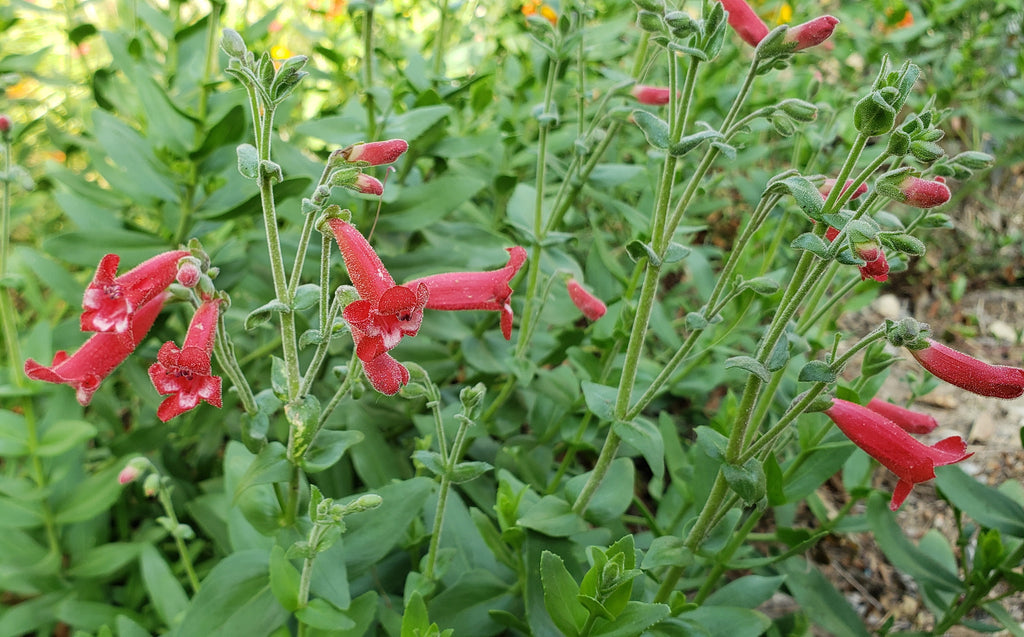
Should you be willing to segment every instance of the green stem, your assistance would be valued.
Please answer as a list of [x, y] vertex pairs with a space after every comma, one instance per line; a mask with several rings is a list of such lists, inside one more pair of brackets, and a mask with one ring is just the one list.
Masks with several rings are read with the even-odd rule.
[[733, 533], [725, 547], [715, 555], [715, 563], [699, 590], [691, 601], [696, 604], [701, 605], [712, 591], [720, 578], [727, 570], [728, 562], [738, 549], [745, 541], [754, 527], [767, 509], [751, 512], [742, 526]]
[[440, 18], [438, 28], [435, 34], [435, 46], [433, 58], [433, 73], [436, 78], [440, 78], [443, 70], [443, 62], [445, 47], [445, 37], [448, 18], [448, 0], [441, 0], [440, 9]]
[[363, 31], [363, 59], [365, 106], [367, 118], [367, 139], [371, 140], [375, 139], [377, 132], [376, 128], [375, 101], [372, 90], [373, 86], [373, 32], [374, 4], [368, 3], [364, 12]]
[[161, 478], [161, 482], [158, 494], [158, 498], [167, 517], [175, 529], [172, 533], [183, 565], [188, 579], [194, 594], [198, 594], [200, 586], [199, 580], [194, 568], [191, 557], [183, 540], [178, 531], [180, 524], [173, 507], [168, 488]]
[[359, 373], [359, 360], [355, 350], [353, 350], [348, 367], [348, 371], [345, 379], [335, 392], [331, 399], [323, 408], [317, 424], [317, 433], [325, 425], [330, 416], [344, 397], [350, 392], [353, 381], [352, 379], [357, 378]]
[[233, 344], [226, 330], [223, 313], [218, 318], [217, 328], [218, 332], [217, 337], [214, 341], [214, 353], [223, 372], [227, 375], [238, 392], [245, 412], [249, 414], [257, 414], [258, 408], [254, 394], [236, 358]]
[[542, 120], [539, 127], [537, 156], [533, 230], [534, 236], [532, 255], [528, 263], [526, 301], [515, 353], [515, 358], [522, 358], [525, 354], [527, 341], [526, 337], [532, 330], [531, 326], [534, 321], [539, 319], [539, 309], [535, 309], [536, 301], [534, 297], [539, 281], [543, 239], [545, 234], [543, 222], [543, 206], [546, 176], [548, 135], [552, 122], [547, 116], [552, 105], [555, 80], [558, 73], [559, 63], [555, 58], [549, 58], [548, 71], [542, 108]]

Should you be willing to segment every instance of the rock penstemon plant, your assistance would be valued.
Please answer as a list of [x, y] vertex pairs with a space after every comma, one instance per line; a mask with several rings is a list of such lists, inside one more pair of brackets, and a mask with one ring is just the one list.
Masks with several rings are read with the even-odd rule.
[[[320, 149], [323, 170], [299, 202], [289, 202], [288, 120], [314, 77], [308, 57], [257, 54], [238, 31], [224, 28], [219, 44], [249, 120], [229, 162], [262, 215], [259, 237], [265, 297], [243, 310], [239, 299], [253, 299], [231, 257], [230, 234], [207, 220], [191, 229], [204, 239], [153, 250], [129, 269], [116, 252], [103, 256], [85, 289], [76, 326], [91, 334], [73, 355], [59, 350], [48, 367], [20, 354], [13, 303], [3, 302], [3, 325], [19, 407], [3, 417], [4, 497], [36, 488], [34, 513], [11, 513], [12, 546], [39, 547], [41, 576], [15, 589], [29, 601], [54, 581], [97, 572], [108, 554], [140, 565], [141, 586], [156, 619], [111, 612], [93, 625], [77, 625], [81, 591], [66, 592], [54, 617], [89, 632], [249, 635], [567, 635], [798, 634], [799, 621], [757, 609], [783, 590], [827, 633], [868, 634], [840, 594], [802, 557], [831, 532], [871, 529], [891, 561], [919, 581], [937, 635], [981, 610], [1003, 625], [1013, 623], [1001, 597], [1024, 587], [1017, 569], [1024, 554], [1021, 493], [982, 486], [954, 467], [974, 454], [959, 435], [927, 440], [939, 424], [935, 417], [874, 397], [900, 347], [938, 379], [982, 396], [1012, 399], [1024, 394], [1024, 369], [985, 363], [935, 341], [928, 325], [909, 318], [843, 334], [834, 325], [855, 292], [877, 290], [926, 251], [927, 230], [952, 225], [941, 211], [960, 182], [993, 161], [981, 152], [944, 155], [941, 111], [913, 95], [920, 68], [883, 59], [876, 75], [847, 109], [791, 96], [802, 56], [824, 55], [843, 24], [828, 14], [770, 28], [747, 2], [633, 0], [626, 60], [594, 68], [602, 17], [583, 3], [530, 4], [521, 11], [538, 83], [526, 133], [503, 123], [501, 148], [476, 148], [498, 166], [480, 183], [487, 160], [459, 161], [460, 141], [434, 134], [462, 98], [447, 77], [449, 6], [443, 2], [428, 78], [424, 59], [406, 72], [417, 97], [402, 101], [377, 90], [373, 1], [362, 5], [365, 140]], [[61, 427], [83, 442], [97, 431], [86, 422], [38, 431], [28, 379], [69, 385], [82, 408], [110, 400], [118, 366], [134, 381], [122, 417], [144, 436], [199, 435], [217, 450], [214, 471], [122, 441], [102, 458], [109, 501], [77, 510], [58, 488]], [[903, 537], [892, 514], [936, 479], [963, 525], [961, 555], [934, 556]], [[77, 527], [138, 481], [163, 512], [128, 540], [82, 558]], [[772, 176], [744, 162], [751, 147], [791, 148], [786, 138], [809, 141], [820, 112], [831, 107], [849, 138], [783, 165], [771, 156]], [[401, 200], [407, 191], [439, 198], [472, 183], [476, 241], [461, 242], [430, 200]], [[740, 224], [725, 244], [704, 244], [711, 221], [705, 202], [742, 187], [728, 202]], [[4, 186], [1, 279], [7, 275], [12, 122], [3, 116]], [[479, 114], [517, 100], [481, 90], [466, 106]], [[839, 509], [823, 507], [818, 487], [840, 473]], [[872, 487], [875, 460], [898, 479], [889, 497]], [[645, 192], [625, 191], [615, 171], [648, 177]], [[0, 635], [24, 632], [14, 608], [0, 616]], [[184, 212], [169, 237], [185, 239], [191, 218]], [[371, 203], [354, 212], [341, 206], [346, 197]], [[45, 548], [20, 529], [43, 528]], [[164, 319], [182, 305], [189, 320]], [[709, 95], [724, 76], [729, 89]], [[176, 571], [161, 555], [177, 553]], [[491, 182], [494, 197], [475, 197]]]

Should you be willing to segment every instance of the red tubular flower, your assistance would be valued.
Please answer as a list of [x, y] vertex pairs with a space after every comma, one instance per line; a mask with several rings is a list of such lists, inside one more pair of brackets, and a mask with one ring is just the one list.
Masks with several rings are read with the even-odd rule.
[[933, 181], [907, 175], [898, 186], [899, 193], [896, 199], [910, 206], [921, 208], [932, 208], [948, 202], [951, 196], [951, 192], [944, 182], [937, 180]]
[[150, 379], [160, 395], [170, 395], [161, 403], [157, 413], [159, 419], [164, 422], [196, 407], [203, 400], [218, 408], [222, 406], [221, 391], [221, 378], [211, 374], [211, 357], [216, 337], [220, 299], [205, 300], [192, 317], [182, 349], [178, 349], [172, 341], [165, 342], [158, 352], [157, 360], [149, 369]]
[[1017, 398], [1024, 395], [1024, 369], [1007, 366], [991, 365], [948, 347], [929, 338], [929, 347], [918, 350], [909, 350], [923, 367], [937, 377], [951, 384], [979, 395], [1008, 399]]
[[[875, 244], [861, 244], [857, 250], [858, 257], [865, 260], [866, 264], [859, 267], [862, 280], [871, 278], [878, 282], [884, 282], [888, 279], [889, 265], [883, 251]], [[826, 232], [826, 237], [831, 243], [839, 234], [839, 230], [833, 227], [829, 227]]]
[[510, 340], [513, 321], [513, 311], [510, 304], [512, 290], [508, 284], [528, 258], [525, 248], [516, 246], [507, 249], [510, 255], [509, 261], [504, 267], [497, 270], [481, 272], [459, 272], [438, 274], [416, 279], [405, 284], [408, 287], [424, 285], [430, 294], [425, 307], [430, 309], [447, 310], [495, 310], [501, 313], [501, 329], [506, 340]]
[[930, 415], [908, 409], [892, 403], [875, 398], [872, 398], [866, 407], [870, 410], [885, 417], [905, 431], [914, 434], [927, 434], [937, 428], [938, 422]]
[[631, 91], [632, 96], [641, 104], [650, 105], [664, 105], [669, 103], [670, 99], [670, 92], [668, 88], [645, 85], [635, 85]]
[[351, 224], [340, 219], [331, 219], [328, 223], [334, 234], [351, 280], [361, 298], [347, 305], [342, 312], [343, 317], [353, 331], [358, 356], [364, 364], [371, 361], [396, 346], [404, 335], [415, 336], [422, 322], [423, 308], [428, 302], [428, 291], [426, 285], [409, 283], [405, 286], [397, 286], [373, 249], [360, 232]]
[[946, 438], [931, 446], [924, 445], [887, 418], [863, 406], [835, 398], [831, 407], [824, 411], [851, 441], [898, 476], [899, 480], [892, 496], [889, 508], [894, 511], [901, 505], [915, 484], [935, 478], [934, 468], [962, 461], [974, 454], [966, 452], [965, 440], [957, 436]]
[[76, 399], [84, 406], [89, 404], [92, 396], [104, 379], [132, 353], [148, 332], [167, 299], [168, 294], [160, 294], [145, 303], [130, 315], [127, 329], [120, 333], [97, 333], [87, 340], [78, 351], [69, 356], [65, 351], [57, 352], [50, 367], [46, 367], [29, 358], [25, 363], [24, 370], [28, 378], [47, 382], [68, 384], [76, 390]]
[[174, 281], [178, 271], [178, 260], [191, 254], [183, 249], [163, 253], [148, 260], [120, 276], [115, 277], [120, 257], [115, 254], [107, 254], [100, 261], [93, 280], [86, 289], [83, 300], [83, 311], [80, 321], [82, 331], [123, 333], [128, 330], [134, 313], [144, 304], [165, 290]]
[[383, 141], [357, 144], [348, 147], [341, 152], [343, 158], [351, 162], [367, 162], [371, 165], [384, 165], [392, 163], [408, 150], [408, 143], [402, 139], [392, 139]]
[[595, 321], [602, 317], [607, 311], [607, 307], [605, 303], [585, 289], [575, 278], [571, 278], [567, 283], [567, 288], [570, 298], [579, 310], [591, 321]]
[[397, 361], [387, 353], [383, 353], [368, 361], [362, 361], [364, 373], [367, 378], [375, 389], [383, 395], [395, 395], [403, 386], [409, 382], [410, 374], [406, 367]]
[[783, 42], [789, 45], [794, 45], [793, 51], [800, 51], [820, 44], [831, 36], [839, 20], [832, 16], [826, 15], [787, 29]]
[[745, 0], [720, 0], [728, 13], [728, 21], [730, 25], [743, 40], [755, 48], [769, 32], [769, 28]]

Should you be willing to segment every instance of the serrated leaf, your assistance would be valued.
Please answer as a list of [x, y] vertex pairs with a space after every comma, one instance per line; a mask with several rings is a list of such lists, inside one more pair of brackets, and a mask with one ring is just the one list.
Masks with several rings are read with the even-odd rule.
[[770, 381], [770, 373], [764, 365], [755, 359], [749, 356], [737, 356], [727, 359], [724, 363], [725, 368], [740, 368], [753, 374], [766, 383]]
[[638, 109], [633, 111], [633, 119], [640, 128], [648, 142], [652, 146], [660, 150], [664, 150], [668, 149], [670, 136], [668, 123], [648, 111]]
[[799, 375], [799, 381], [804, 382], [810, 382], [831, 383], [835, 382], [837, 377], [836, 373], [829, 364], [819, 360], [812, 360], [805, 364]]

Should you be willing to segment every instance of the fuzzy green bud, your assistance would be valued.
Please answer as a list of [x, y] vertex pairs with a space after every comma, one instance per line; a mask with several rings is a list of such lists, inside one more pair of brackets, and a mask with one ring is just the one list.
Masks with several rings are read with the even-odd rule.
[[662, 15], [649, 11], [642, 10], [638, 12], [637, 21], [638, 26], [645, 31], [653, 33], [661, 33], [665, 31], [665, 26]]
[[951, 159], [953, 162], [965, 168], [972, 170], [979, 170], [988, 168], [992, 166], [995, 160], [994, 156], [978, 151], [967, 151], [957, 155]]
[[856, 129], [862, 134], [870, 136], [881, 135], [890, 131], [893, 127], [897, 113], [893, 107], [883, 96], [882, 91], [875, 91], [871, 92], [857, 103], [854, 114], [854, 121]]
[[226, 27], [222, 32], [222, 39], [220, 43], [221, 48], [231, 57], [244, 59], [247, 49], [243, 39], [237, 31]]
[[919, 161], [925, 163], [930, 163], [943, 156], [944, 152], [941, 146], [933, 142], [927, 141], [922, 141], [918, 140], [911, 143], [909, 147], [910, 153]]
[[777, 108], [785, 113], [798, 122], [813, 122], [817, 117], [817, 107], [809, 102], [799, 99], [792, 98], [784, 100], [777, 105]]

